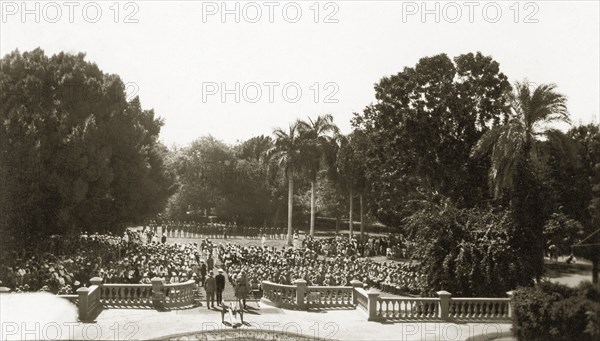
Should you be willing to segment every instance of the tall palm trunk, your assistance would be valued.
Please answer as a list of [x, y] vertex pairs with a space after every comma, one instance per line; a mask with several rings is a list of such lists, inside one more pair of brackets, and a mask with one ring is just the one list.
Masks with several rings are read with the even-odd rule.
[[292, 173], [290, 170], [288, 173], [288, 221], [287, 242], [288, 246], [292, 246], [292, 220], [293, 200], [293, 185], [294, 187]]
[[314, 236], [315, 213], [315, 182], [317, 182], [313, 180], [312, 182], [311, 180], [311, 208], [310, 227], [310, 237]]
[[350, 194], [349, 213], [349, 238], [352, 238], [353, 234], [353, 191], [351, 187], [350, 189]]
[[363, 197], [362, 193], [360, 194], [359, 195], [360, 214], [360, 234], [362, 240], [364, 237], [364, 228], [363, 209]]
[[340, 219], [339, 213], [336, 217], [335, 230], [336, 236], [339, 232], [340, 223], [341, 217]]
[[600, 284], [598, 279], [599, 275], [599, 260], [597, 256], [596, 258], [592, 260], [592, 282], [598, 286], [600, 286]]

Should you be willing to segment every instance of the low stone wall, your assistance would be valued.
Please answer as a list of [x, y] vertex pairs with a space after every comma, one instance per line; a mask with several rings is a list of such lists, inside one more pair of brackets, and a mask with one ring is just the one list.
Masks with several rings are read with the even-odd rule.
[[161, 310], [170, 309], [184, 308], [193, 306], [195, 282], [191, 280], [183, 283], [165, 284], [161, 278], [154, 278], [151, 280], [152, 284], [103, 284], [102, 279], [95, 277], [90, 280], [91, 284], [90, 287], [82, 287], [77, 290], [77, 295], [58, 295], [78, 305], [79, 319], [82, 321], [92, 321], [103, 308], [144, 308]]
[[79, 319], [85, 322], [91, 321], [101, 312], [102, 308], [102, 304], [100, 300], [100, 293], [99, 286], [95, 285], [91, 285], [90, 287], [82, 287], [77, 290], [78, 298], [78, 304], [77, 302]]
[[509, 298], [452, 298], [450, 293], [445, 291], [437, 292], [438, 297], [422, 298], [394, 297], [381, 297], [379, 292], [372, 290], [366, 291], [360, 281], [352, 281], [352, 286], [307, 286], [305, 280], [296, 280], [293, 285], [284, 285], [266, 281], [262, 282], [263, 295], [261, 302], [283, 308], [305, 310], [313, 308], [336, 308], [353, 307], [363, 312], [368, 320], [377, 321], [411, 320], [426, 321], [464, 321], [468, 322], [489, 321], [506, 322], [510, 321], [512, 314], [512, 292], [508, 292]]

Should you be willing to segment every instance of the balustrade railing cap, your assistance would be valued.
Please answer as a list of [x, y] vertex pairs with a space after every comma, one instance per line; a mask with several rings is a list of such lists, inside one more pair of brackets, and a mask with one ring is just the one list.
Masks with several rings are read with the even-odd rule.
[[11, 288], [5, 287], [0, 287], [0, 293], [10, 293], [11, 290], [9, 289]]
[[294, 281], [294, 283], [301, 284], [306, 284], [307, 282], [307, 281], [302, 279], [298, 279]]
[[367, 294], [372, 295], [376, 295], [374, 294], [378, 295], [381, 293], [375, 289], [372, 286], [367, 292]]
[[81, 287], [77, 289], [76, 292], [79, 293], [89, 292], [91, 290], [87, 287]]
[[514, 295], [514, 291], [512, 290], [505, 293], [510, 297], [512, 297]]
[[451, 296], [451, 293], [444, 290], [442, 290], [435, 293], [439, 296]]
[[354, 279], [350, 281], [350, 284], [353, 286], [362, 286], [362, 282], [358, 280]]

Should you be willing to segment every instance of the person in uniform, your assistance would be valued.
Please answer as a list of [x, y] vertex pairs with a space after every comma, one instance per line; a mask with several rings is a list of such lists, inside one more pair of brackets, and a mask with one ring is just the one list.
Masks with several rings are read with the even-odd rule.
[[212, 271], [208, 273], [208, 277], [204, 283], [204, 286], [206, 294], [206, 298], [207, 308], [211, 310], [211, 304], [213, 309], [214, 308], [214, 304], [216, 285], [216, 281], [213, 275]]
[[222, 294], [224, 290], [225, 286], [225, 278], [223, 269], [219, 269], [217, 274], [215, 278], [216, 284], [216, 296], [217, 304], [218, 306], [222, 304]]

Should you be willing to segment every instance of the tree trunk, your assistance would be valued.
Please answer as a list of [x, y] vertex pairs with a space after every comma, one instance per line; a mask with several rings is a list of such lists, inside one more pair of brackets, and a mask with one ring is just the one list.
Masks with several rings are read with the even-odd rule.
[[314, 235], [315, 214], [315, 185], [316, 181], [312, 180], [314, 181], [311, 181], [311, 208], [310, 227], [310, 236], [313, 237]]
[[292, 246], [292, 221], [293, 199], [293, 177], [290, 171], [288, 174], [288, 221], [287, 242], [288, 246]]
[[598, 278], [599, 276], [599, 260], [596, 256], [596, 258], [592, 260], [592, 266], [593, 264], [592, 271], [592, 282], [597, 285], [599, 284]]
[[278, 202], [273, 220], [273, 226], [278, 227], [279, 225], [279, 220], [280, 214], [281, 208], [280, 210], [281, 204], [282, 203]]
[[337, 234], [339, 233], [340, 221], [341, 219], [339, 215], [336, 216], [335, 233]]
[[349, 238], [352, 238], [353, 234], [353, 192], [351, 187], [350, 191], [350, 195], [349, 210]]
[[363, 197], [362, 193], [360, 194], [359, 195], [360, 213], [360, 231], [361, 241], [364, 237], [364, 230], [363, 203]]

